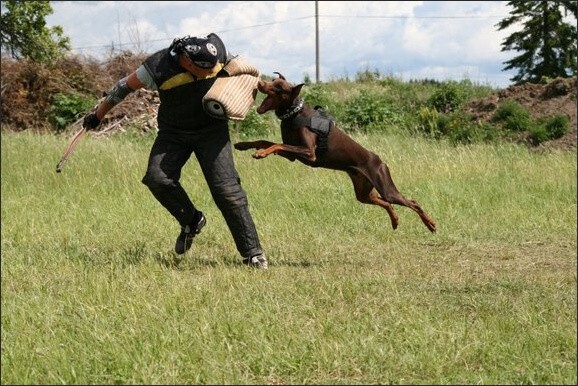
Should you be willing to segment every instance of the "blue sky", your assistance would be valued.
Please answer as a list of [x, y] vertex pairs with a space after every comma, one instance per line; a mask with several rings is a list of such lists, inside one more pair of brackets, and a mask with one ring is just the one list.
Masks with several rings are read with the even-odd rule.
[[[503, 72], [504, 62], [516, 56], [515, 51], [501, 52], [501, 42], [515, 30], [497, 31], [496, 24], [508, 16], [511, 10], [504, 1], [317, 1], [317, 19], [314, 1], [52, 1], [53, 14], [45, 18], [49, 26], [60, 25], [71, 40], [74, 53], [105, 59], [113, 48], [150, 53], [169, 45], [175, 37], [187, 35], [203, 35], [214, 31], [221, 36], [231, 53], [241, 55], [267, 75], [272, 76], [274, 71], [282, 72], [293, 83], [301, 82], [306, 75], [315, 82], [317, 73], [317, 53], [319, 60], [319, 81], [348, 77], [353, 80], [356, 74], [366, 70], [375, 71], [407, 81], [414, 79], [458, 80], [467, 79], [477, 83], [502, 88], [511, 85], [509, 79], [515, 75], [514, 71]], [[316, 35], [316, 19], [319, 33]], [[317, 51], [316, 36], [319, 42]]]

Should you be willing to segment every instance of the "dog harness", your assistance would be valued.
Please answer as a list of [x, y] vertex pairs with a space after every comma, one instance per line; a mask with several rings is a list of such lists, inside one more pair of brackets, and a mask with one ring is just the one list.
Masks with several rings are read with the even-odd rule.
[[335, 119], [320, 106], [314, 106], [314, 113], [309, 117], [299, 115], [293, 118], [291, 124], [294, 127], [306, 126], [306, 127], [317, 135], [317, 145], [315, 153], [317, 157], [321, 157], [328, 150], [328, 137], [331, 129], [334, 125]]

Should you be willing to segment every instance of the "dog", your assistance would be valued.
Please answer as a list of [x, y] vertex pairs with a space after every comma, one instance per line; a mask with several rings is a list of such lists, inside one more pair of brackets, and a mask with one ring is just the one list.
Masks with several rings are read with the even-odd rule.
[[432, 233], [436, 231], [436, 223], [421, 207], [416, 201], [404, 197], [395, 186], [388, 167], [376, 154], [363, 147], [335, 125], [335, 120], [318, 106], [312, 108], [299, 95], [304, 84], [292, 85], [282, 74], [274, 72], [279, 76], [270, 81], [259, 80], [257, 87], [258, 91], [266, 95], [264, 99], [257, 109], [257, 113], [262, 114], [272, 110], [281, 121], [282, 144], [263, 140], [248, 142], [239, 142], [234, 144], [235, 149], [240, 150], [258, 149], [252, 156], [257, 159], [262, 159], [273, 153], [292, 161], [298, 160], [307, 166], [324, 168], [346, 172], [352, 180], [356, 197], [360, 203], [376, 205], [385, 209], [390, 217], [392, 228], [397, 229], [399, 221], [392, 204], [408, 207], [417, 213], [425, 225]]

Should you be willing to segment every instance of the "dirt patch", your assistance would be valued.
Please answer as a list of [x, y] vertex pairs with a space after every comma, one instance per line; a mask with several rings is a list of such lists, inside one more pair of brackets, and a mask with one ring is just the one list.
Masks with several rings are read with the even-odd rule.
[[[569, 132], [561, 138], [545, 142], [536, 147], [536, 150], [557, 149], [567, 150], [576, 149], [577, 139], [577, 77], [572, 78], [556, 79], [546, 84], [534, 84], [528, 83], [499, 90], [482, 99], [471, 101], [466, 105], [465, 109], [476, 121], [489, 122], [501, 102], [508, 99], [514, 100], [528, 110], [533, 119], [558, 115], [566, 115], [569, 119]], [[522, 133], [521, 138], [527, 137], [527, 133]]]

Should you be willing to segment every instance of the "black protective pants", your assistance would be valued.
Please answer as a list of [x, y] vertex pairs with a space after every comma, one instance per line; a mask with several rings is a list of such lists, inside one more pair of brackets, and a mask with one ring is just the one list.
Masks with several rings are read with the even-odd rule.
[[194, 152], [213, 198], [224, 218], [234, 239], [237, 249], [243, 258], [251, 257], [263, 253], [254, 222], [249, 211], [247, 196], [241, 185], [239, 176], [234, 163], [228, 127], [224, 124], [196, 131], [178, 133], [160, 130], [151, 150], [146, 173], [142, 180], [156, 198], [183, 227], [192, 222], [196, 209], [188, 195], [180, 184], [181, 170]]

